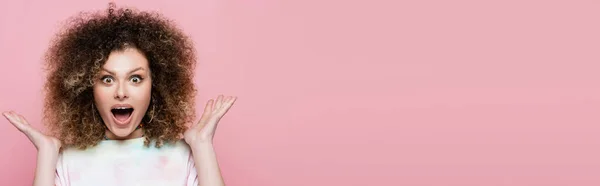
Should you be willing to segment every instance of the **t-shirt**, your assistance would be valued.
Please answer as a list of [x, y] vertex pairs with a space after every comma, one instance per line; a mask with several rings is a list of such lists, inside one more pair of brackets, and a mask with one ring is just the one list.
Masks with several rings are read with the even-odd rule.
[[72, 149], [65, 149], [60, 153], [57, 164], [55, 181], [57, 186], [131, 186], [138, 185], [149, 186], [158, 185], [162, 186], [166, 185], [173, 186], [198, 186], [197, 174], [190, 148], [183, 140], [170, 144], [164, 144], [161, 148], [156, 148], [152, 142], [149, 147], [144, 146], [144, 137], [125, 140], [103, 140], [96, 146], [84, 150]]

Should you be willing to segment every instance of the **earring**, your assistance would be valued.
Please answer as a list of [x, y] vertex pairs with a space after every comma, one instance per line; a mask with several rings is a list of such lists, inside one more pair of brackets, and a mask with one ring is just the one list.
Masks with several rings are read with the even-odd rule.
[[154, 117], [155, 113], [155, 106], [153, 103], [151, 114], [152, 112], [152, 114], [149, 121], [147, 122], [150, 123], [151, 123]]
[[152, 99], [152, 110], [151, 108], [150, 112], [148, 112], [150, 115], [150, 119], [147, 123], [147, 124], [151, 123], [154, 117], [156, 111], [155, 110], [155, 102], [156, 102], [153, 96]]

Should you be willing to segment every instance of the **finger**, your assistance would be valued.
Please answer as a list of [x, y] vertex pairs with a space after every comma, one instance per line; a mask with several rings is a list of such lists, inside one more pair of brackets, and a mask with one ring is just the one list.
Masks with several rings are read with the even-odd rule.
[[237, 98], [238, 97], [232, 96], [234, 97], [228, 97], [226, 100], [228, 101], [223, 101], [222, 106], [215, 115], [212, 115], [210, 119], [212, 120], [211, 122], [207, 122], [208, 124], [209, 125], [205, 127], [207, 128], [214, 131], [216, 128], [223, 115], [227, 113], [227, 112], [231, 107]]
[[32, 132], [35, 132], [36, 130], [32, 128], [32, 127], [28, 122], [22, 115], [18, 114], [17, 113], [13, 111], [13, 117], [15, 117], [19, 122], [20, 126], [22, 126], [24, 132], [28, 135]]
[[20, 119], [19, 121], [18, 117], [16, 117], [15, 113], [11, 111], [11, 112], [8, 113], [5, 117], [12, 123], [20, 123]]
[[12, 122], [12, 114], [10, 112], [7, 112], [3, 113], [3, 116], [8, 120], [11, 122]]
[[23, 121], [23, 117], [15, 112], [13, 110], [12, 114], [15, 119], [18, 119], [16, 120], [20, 122], [18, 123], [25, 123]]
[[231, 101], [232, 97], [233, 96], [226, 96], [228, 97], [224, 98], [222, 102], [220, 107], [216, 108], [216, 110], [217, 108], [216, 113], [219, 115], [223, 113], [223, 110], [227, 109], [228, 106], [230, 101]]
[[8, 114], [5, 114], [5, 116], [13, 126], [14, 126], [19, 130], [22, 132], [26, 132], [27, 130], [27, 126], [20, 122], [14, 114], [9, 112]]
[[233, 96], [227, 96], [225, 100], [223, 102], [224, 104], [230, 102], [232, 100]]
[[227, 98], [223, 103], [222, 107], [227, 108], [231, 107], [231, 106], [235, 101], [237, 97], [233, 96], [231, 96]]
[[222, 109], [220, 110], [219, 115], [221, 117], [227, 113], [229, 109], [230, 109], [237, 99], [237, 97], [233, 96], [235, 97], [233, 97], [226, 102], [224, 104]]
[[213, 109], [214, 101], [213, 99], [210, 99], [206, 104], [205, 108], [201, 117], [201, 118], [196, 125], [200, 124], [198, 123], [203, 123], [205, 122], [207, 118], [209, 118]]
[[17, 114], [18, 117], [23, 124], [29, 125], [28, 121], [21, 115]]
[[224, 109], [223, 108], [226, 104], [229, 98], [230, 100], [230, 97], [229, 96], [225, 97], [225, 95], [221, 101], [220, 107], [216, 108], [220, 110], [220, 109]]
[[223, 95], [219, 95], [217, 98], [216, 102], [215, 109], [219, 109], [221, 107], [223, 98]]
[[10, 111], [10, 113], [11, 119], [12, 117], [15, 121], [20, 122], [21, 122], [20, 118], [19, 118], [17, 113], [13, 111]]

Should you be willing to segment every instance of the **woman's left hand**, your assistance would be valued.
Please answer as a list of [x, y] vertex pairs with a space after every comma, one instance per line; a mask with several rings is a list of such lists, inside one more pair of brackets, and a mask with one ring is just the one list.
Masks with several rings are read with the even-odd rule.
[[184, 136], [185, 142], [189, 145], [193, 147], [203, 144], [208, 144], [212, 145], [213, 138], [219, 121], [224, 116], [234, 103], [238, 97], [234, 96], [229, 96], [225, 97], [220, 94], [214, 102], [211, 98], [206, 105], [203, 113], [200, 119], [197, 123], [192, 125], [188, 130], [184, 132]]

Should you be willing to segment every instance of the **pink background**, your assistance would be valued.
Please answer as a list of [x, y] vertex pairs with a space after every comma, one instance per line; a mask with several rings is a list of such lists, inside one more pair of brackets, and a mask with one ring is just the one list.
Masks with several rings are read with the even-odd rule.
[[[195, 78], [199, 92], [197, 101], [199, 114], [205, 101], [221, 93], [239, 96], [238, 102], [222, 122], [216, 135], [216, 146], [224, 177], [229, 185], [272, 186], [338, 185], [493, 186], [507, 185], [582, 186], [600, 185], [600, 52], [599, 1], [593, 1], [433, 1], [414, 1], [272, 0], [129, 1], [117, 0], [118, 4], [159, 11], [176, 21], [195, 41], [199, 54], [199, 64]], [[0, 16], [0, 111], [14, 110], [25, 115], [29, 121], [40, 127], [42, 104], [42, 55], [51, 36], [65, 19], [79, 11], [105, 9], [107, 1], [13, 1], [2, 2]], [[35, 149], [28, 140], [4, 119], [0, 117], [0, 185], [30, 185], [35, 165]]]

